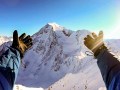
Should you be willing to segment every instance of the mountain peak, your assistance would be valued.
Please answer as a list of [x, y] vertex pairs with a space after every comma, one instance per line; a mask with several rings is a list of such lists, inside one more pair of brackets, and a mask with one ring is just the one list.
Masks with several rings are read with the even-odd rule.
[[47, 28], [51, 29], [51, 27], [53, 31], [59, 31], [63, 30], [63, 27], [58, 24], [53, 22], [54, 23], [47, 23], [45, 26], [45, 28]]
[[54, 26], [58, 27], [61, 26], [54, 22], [52, 23], [48, 23], [47, 25], [53, 26], [54, 28]]

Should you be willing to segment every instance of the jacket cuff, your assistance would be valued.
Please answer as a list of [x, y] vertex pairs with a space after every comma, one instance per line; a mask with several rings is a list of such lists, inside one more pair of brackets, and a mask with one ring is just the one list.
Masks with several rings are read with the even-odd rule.
[[18, 50], [18, 49], [11, 46], [10, 48], [13, 52], [17, 54], [18, 52], [21, 59], [23, 58], [23, 54], [19, 51], [21, 50]]

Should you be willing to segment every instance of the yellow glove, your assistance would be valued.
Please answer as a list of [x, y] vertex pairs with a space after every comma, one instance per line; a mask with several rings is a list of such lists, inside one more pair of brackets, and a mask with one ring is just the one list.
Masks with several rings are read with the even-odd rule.
[[32, 46], [32, 39], [29, 34], [27, 37], [25, 33], [24, 33], [19, 37], [18, 38], [18, 33], [16, 29], [13, 33], [13, 42], [11, 47], [17, 49], [20, 53], [20, 57], [22, 58], [24, 54], [25, 51]]
[[84, 43], [88, 49], [89, 49], [93, 52], [95, 57], [97, 57], [101, 51], [102, 50], [107, 48], [104, 46], [103, 39], [103, 33], [104, 32], [100, 31], [98, 36], [94, 33], [92, 33], [92, 37], [89, 35], [88, 34], [86, 38], [84, 38]]

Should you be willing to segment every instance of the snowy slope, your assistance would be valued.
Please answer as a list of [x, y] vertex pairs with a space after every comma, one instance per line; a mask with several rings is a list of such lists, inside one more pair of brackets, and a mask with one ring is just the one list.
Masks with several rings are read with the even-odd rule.
[[[23, 59], [25, 66], [26, 64], [26, 68], [21, 67], [18, 76], [16, 84], [18, 84], [15, 86], [15, 90], [40, 90], [40, 87], [45, 89], [43, 90], [105, 90], [104, 86], [105, 86], [101, 76], [100, 72], [96, 63], [97, 60], [92, 57], [94, 56], [86, 56], [85, 52], [89, 50], [84, 46], [83, 39], [86, 35], [90, 34], [90, 32], [86, 30], [71, 31], [55, 23], [49, 23], [42, 28], [36, 33], [32, 36], [33, 40], [33, 46], [26, 52], [24, 57]], [[120, 52], [118, 51], [120, 48], [119, 44], [120, 42], [119, 40], [108, 40], [107, 39], [106, 44], [111, 52], [116, 55], [117, 58], [120, 58]], [[20, 88], [18, 89], [16, 89], [16, 88]]]

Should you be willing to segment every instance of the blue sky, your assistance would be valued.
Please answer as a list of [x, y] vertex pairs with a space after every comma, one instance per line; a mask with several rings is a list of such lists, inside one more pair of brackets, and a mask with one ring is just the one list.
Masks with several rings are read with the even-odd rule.
[[35, 33], [48, 22], [55, 22], [69, 29], [75, 30], [82, 29], [87, 29], [91, 31], [98, 32], [99, 30], [103, 30], [105, 33], [106, 38], [119, 38], [119, 35], [116, 37], [110, 35], [113, 34], [114, 28], [116, 28], [116, 32], [114, 32], [116, 35], [116, 33], [119, 29], [119, 21], [120, 23], [119, 14], [119, 4], [120, 4], [119, 0], [0, 0], [0, 35], [3, 35], [12, 36], [12, 32], [16, 29], [18, 30], [20, 34], [24, 32], [31, 35]]

